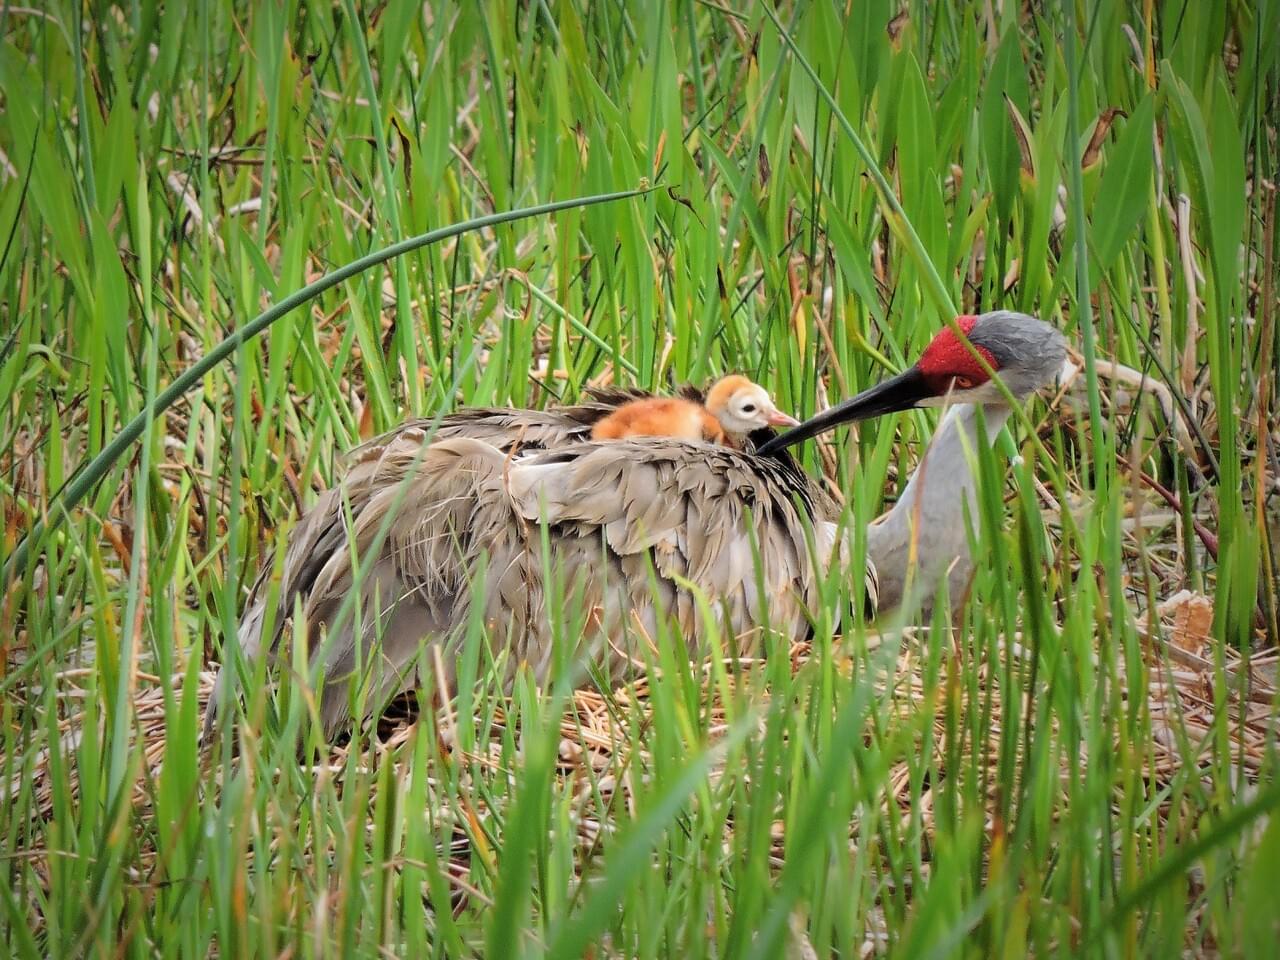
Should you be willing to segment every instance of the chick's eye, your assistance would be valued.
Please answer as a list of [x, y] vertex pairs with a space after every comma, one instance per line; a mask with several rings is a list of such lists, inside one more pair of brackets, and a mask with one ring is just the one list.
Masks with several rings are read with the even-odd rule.
[[755, 404], [749, 403], [742, 407], [742, 411], [749, 414], [755, 412], [756, 408]]
[[961, 375], [954, 378], [954, 386], [958, 389], [971, 389], [974, 385], [973, 378]]

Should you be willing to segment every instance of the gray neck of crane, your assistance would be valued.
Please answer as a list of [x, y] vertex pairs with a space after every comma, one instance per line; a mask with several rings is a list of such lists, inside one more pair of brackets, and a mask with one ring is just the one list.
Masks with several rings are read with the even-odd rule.
[[[867, 550], [878, 571], [880, 609], [886, 610], [904, 606], [904, 601], [915, 600], [928, 616], [944, 576], [947, 580], [950, 602], [954, 605], [961, 599], [972, 569], [967, 526], [977, 527], [977, 460], [978, 417], [975, 405], [958, 403], [947, 411], [927, 451], [895, 506], [869, 526]], [[983, 409], [987, 445], [991, 445], [1010, 416], [1011, 409], [1003, 404], [986, 404]]]

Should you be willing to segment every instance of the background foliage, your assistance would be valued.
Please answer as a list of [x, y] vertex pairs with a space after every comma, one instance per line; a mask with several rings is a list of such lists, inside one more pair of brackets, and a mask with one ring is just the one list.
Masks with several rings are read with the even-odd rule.
[[[51, 3], [0, 10], [0, 493], [6, 558], [70, 477], [165, 385], [238, 326], [318, 275], [398, 239], [499, 210], [655, 184], [644, 197], [465, 234], [349, 280], [277, 323], [170, 409], [5, 585], [0, 612], [0, 931], [14, 955], [244, 953], [502, 955], [776, 955], [776, 950], [950, 954], [1248, 952], [1274, 946], [1277, 889], [1274, 656], [1276, 633], [1276, 144], [1280, 3], [903, 3], [544, 2], [467, 3]], [[666, 650], [653, 681], [631, 691], [501, 697], [481, 662], [457, 712], [359, 738], [311, 766], [251, 722], [238, 747], [201, 762], [195, 740], [208, 663], [234, 628], [248, 583], [301, 508], [340, 473], [340, 452], [405, 417], [463, 404], [544, 405], [604, 379], [656, 388], [744, 369], [798, 416], [900, 368], [955, 311], [1031, 311], [1059, 325], [1081, 352], [1078, 386], [1013, 431], [1025, 458], [1004, 484], [990, 461], [979, 523], [993, 540], [957, 633], [837, 637], [820, 622], [811, 645], [779, 646], [762, 664], [692, 669]], [[870, 517], [904, 478], [933, 422], [913, 413], [808, 456]], [[1188, 640], [1181, 590], [1191, 590], [1211, 635]], [[279, 722], [293, 730], [307, 708], [286, 686]]]

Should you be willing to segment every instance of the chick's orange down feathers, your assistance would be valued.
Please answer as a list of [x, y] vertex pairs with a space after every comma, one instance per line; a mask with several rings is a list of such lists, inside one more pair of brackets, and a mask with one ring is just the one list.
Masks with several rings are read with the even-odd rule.
[[693, 441], [725, 442], [724, 432], [719, 423], [706, 409], [691, 401], [675, 398], [648, 398], [627, 403], [608, 416], [597, 422], [592, 431], [592, 438], [597, 440], [620, 439], [639, 436], [664, 436]]
[[730, 375], [717, 382], [708, 393], [705, 407], [684, 399], [672, 398], [647, 398], [625, 404], [595, 425], [591, 436], [596, 440], [619, 439], [637, 436], [664, 436], [693, 441], [709, 441], [741, 449], [746, 437], [753, 431], [768, 426], [796, 425], [794, 418], [777, 410], [766, 390], [741, 375]]

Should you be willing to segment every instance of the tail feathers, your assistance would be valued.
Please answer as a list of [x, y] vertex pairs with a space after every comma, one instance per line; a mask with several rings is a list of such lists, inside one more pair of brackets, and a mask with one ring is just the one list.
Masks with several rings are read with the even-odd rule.
[[[229, 690], [237, 689], [235, 664], [231, 659], [233, 651], [224, 648], [224, 659], [218, 671], [206, 707], [200, 739], [201, 744], [207, 744], [212, 741], [220, 723], [223, 711], [229, 701]], [[241, 622], [238, 637], [240, 660], [250, 669], [259, 657], [262, 626], [264, 611], [263, 601], [259, 600], [247, 610]]]
[[[268, 591], [255, 588], [237, 635], [244, 665], [278, 656], [284, 617], [301, 600], [312, 658], [323, 657], [325, 681], [320, 698], [321, 718], [328, 736], [347, 720], [350, 683], [357, 671], [369, 682], [365, 689], [370, 706], [410, 685], [423, 646], [443, 636], [462, 614], [467, 598], [465, 571], [457, 563], [458, 536], [474, 532], [477, 491], [509, 466], [507, 455], [483, 441], [460, 437], [437, 441], [424, 451], [391, 450], [371, 459], [349, 475], [344, 485], [360, 489], [349, 501], [356, 512], [353, 528], [344, 524], [342, 497], [326, 498], [315, 506], [334, 515], [306, 514], [292, 532], [281, 581], [291, 585], [288, 597], [282, 593], [272, 637], [263, 636]], [[211, 742], [239, 685], [228, 649], [207, 704], [201, 739]], [[354, 623], [355, 611], [348, 612], [333, 635], [327, 631], [357, 583], [352, 554], [363, 564], [375, 546], [379, 556], [359, 583], [361, 623]], [[323, 541], [323, 557], [295, 550], [320, 526], [333, 530], [334, 536]], [[305, 583], [298, 583], [295, 566], [306, 563], [311, 571]], [[384, 526], [388, 530], [384, 540], [377, 539]], [[388, 514], [395, 510], [393, 522], [387, 527]]]

